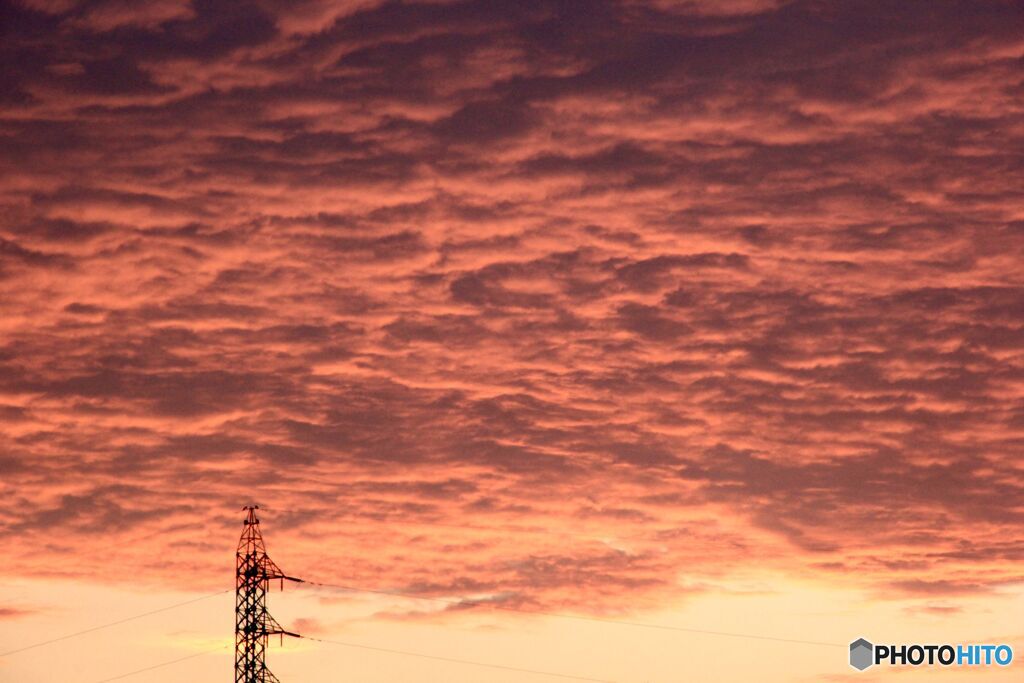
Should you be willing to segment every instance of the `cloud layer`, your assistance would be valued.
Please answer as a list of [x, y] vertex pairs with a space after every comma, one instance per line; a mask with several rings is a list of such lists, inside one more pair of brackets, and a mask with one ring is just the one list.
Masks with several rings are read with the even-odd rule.
[[882, 597], [953, 597], [1018, 581], [1024, 552], [1024, 279], [1023, 12], [1013, 2], [682, 2], [534, 2], [150, 3], [143, 12], [123, 2], [32, 2], [4, 8], [0, 130], [0, 522], [11, 572], [101, 576], [110, 547], [134, 573], [167, 582], [220, 582], [242, 503], [265, 502], [279, 563], [295, 573], [438, 596], [614, 611], [685, 595], [760, 566], [808, 579], [859, 585]]

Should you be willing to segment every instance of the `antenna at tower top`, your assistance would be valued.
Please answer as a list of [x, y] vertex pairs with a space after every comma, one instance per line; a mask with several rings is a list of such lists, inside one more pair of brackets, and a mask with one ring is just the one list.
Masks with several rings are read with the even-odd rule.
[[244, 525], [259, 525], [259, 520], [256, 516], [255, 511], [259, 509], [259, 505], [252, 505], [241, 508], [247, 511], [248, 513], [245, 520], [242, 521]]

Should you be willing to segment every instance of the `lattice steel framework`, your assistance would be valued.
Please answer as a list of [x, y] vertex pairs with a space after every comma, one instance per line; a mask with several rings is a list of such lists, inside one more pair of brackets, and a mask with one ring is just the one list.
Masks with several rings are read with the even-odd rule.
[[236, 555], [236, 610], [235, 633], [235, 683], [280, 683], [265, 665], [265, 653], [269, 636], [274, 635], [300, 637], [299, 635], [285, 630], [267, 611], [266, 600], [267, 589], [271, 580], [280, 580], [283, 591], [283, 580], [302, 582], [297, 578], [286, 576], [267, 555], [256, 515], [257, 505], [244, 508], [247, 512]]

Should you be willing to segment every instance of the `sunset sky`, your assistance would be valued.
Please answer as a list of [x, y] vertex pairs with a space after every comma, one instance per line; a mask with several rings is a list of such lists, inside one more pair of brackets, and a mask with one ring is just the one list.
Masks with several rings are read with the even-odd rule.
[[[257, 503], [270, 555], [290, 575], [379, 593], [292, 584], [268, 599], [275, 618], [311, 639], [274, 642], [267, 661], [282, 683], [531, 682], [558, 678], [382, 651], [400, 651], [618, 683], [881, 681], [1021, 681], [1024, 646], [1024, 6], [1017, 1], [509, 0], [333, 1], [19, 0], [0, 10], [0, 651], [5, 652], [194, 599], [193, 603], [0, 658], [0, 683], [94, 683], [173, 659], [192, 658], [119, 680], [149, 683], [232, 681], [234, 554], [246, 505]], [[856, 672], [847, 665], [847, 644], [861, 635], [877, 642], [1006, 642], [1018, 655], [1009, 669]]]

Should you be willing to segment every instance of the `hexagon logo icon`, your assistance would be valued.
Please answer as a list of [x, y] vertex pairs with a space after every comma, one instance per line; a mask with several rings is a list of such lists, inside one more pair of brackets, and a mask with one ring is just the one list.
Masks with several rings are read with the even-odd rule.
[[849, 662], [850, 666], [860, 671], [864, 670], [873, 665], [873, 644], [863, 638], [859, 638], [850, 643], [850, 657]]

